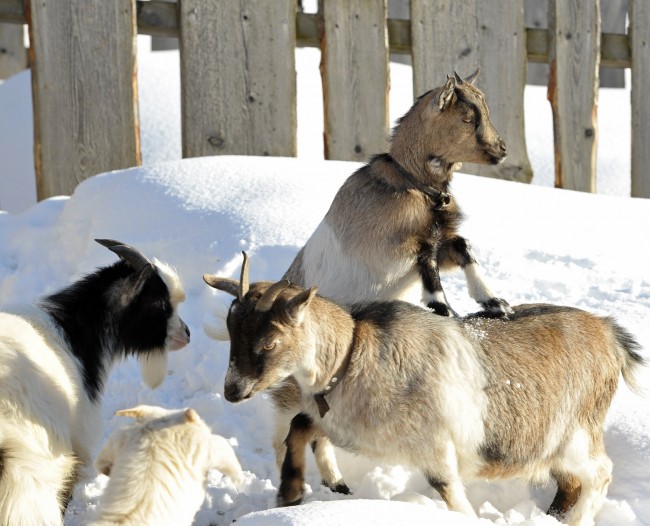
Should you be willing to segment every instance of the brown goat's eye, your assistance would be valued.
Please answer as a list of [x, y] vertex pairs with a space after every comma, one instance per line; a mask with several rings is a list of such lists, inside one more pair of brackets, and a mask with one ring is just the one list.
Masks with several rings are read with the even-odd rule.
[[474, 120], [473, 116], [466, 116], [462, 118], [462, 121], [466, 123], [472, 123]]
[[276, 342], [274, 341], [270, 342], [268, 342], [261, 348], [265, 351], [269, 351], [273, 350], [276, 346]]

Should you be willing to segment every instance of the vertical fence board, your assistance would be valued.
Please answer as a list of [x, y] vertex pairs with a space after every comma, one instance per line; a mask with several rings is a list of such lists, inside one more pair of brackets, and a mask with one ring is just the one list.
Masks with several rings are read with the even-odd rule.
[[77, 184], [86, 178], [101, 172], [129, 167], [140, 164], [136, 80], [136, 22], [134, 4], [131, 0], [40, 0], [27, 2], [27, 15], [30, 31], [35, 144], [35, 161], [38, 199], [72, 193]]
[[504, 162], [495, 166], [465, 164], [462, 168], [463, 172], [529, 183], [532, 178], [532, 171], [525, 143], [524, 114], [524, 95], [526, 63], [526, 48], [523, 6], [523, 0], [512, 2], [487, 3], [481, 0], [458, 2], [449, 2], [445, 0], [411, 0], [411, 25], [414, 86], [414, 96], [418, 96], [429, 89], [441, 85], [455, 69], [461, 76], [467, 76], [480, 66], [482, 72], [476, 83], [486, 95], [492, 120], [507, 145], [509, 154]]
[[632, 130], [631, 165], [632, 173], [631, 196], [636, 197], [650, 198], [650, 122], [647, 111], [643, 111], [647, 106], [647, 89], [650, 84], [650, 62], [648, 58], [650, 54], [650, 4], [645, 0], [630, 0], [630, 28], [632, 69], [631, 114]]
[[339, 160], [366, 161], [371, 155], [385, 151], [387, 146], [389, 73], [388, 66], [388, 37], [386, 17], [387, 7], [386, 0], [347, 0], [339, 2], [323, 1], [319, 9], [323, 17], [324, 32], [321, 50], [322, 54], [321, 71], [323, 83], [325, 118], [325, 158]]
[[598, 93], [598, 72], [600, 61], [600, 22], [599, 3], [579, 0], [549, 0], [549, 51], [550, 73], [548, 95], [553, 112], [556, 187], [591, 192], [596, 192], [597, 99]]
[[22, 24], [0, 24], [0, 79], [6, 79], [15, 74], [25, 69], [28, 63], [27, 58], [27, 52], [24, 42], [24, 29]]
[[190, 157], [225, 154], [296, 156], [296, 99], [295, 52], [296, 0], [241, 0], [237, 2], [226, 0], [180, 0], [180, 38], [183, 157]]

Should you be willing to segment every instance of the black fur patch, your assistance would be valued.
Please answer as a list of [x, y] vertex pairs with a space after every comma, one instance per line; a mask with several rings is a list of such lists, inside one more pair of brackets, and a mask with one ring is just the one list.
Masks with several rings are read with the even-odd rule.
[[[72, 353], [80, 361], [85, 390], [91, 400], [97, 400], [102, 391], [105, 372], [112, 362], [126, 354], [141, 354], [164, 348], [167, 335], [168, 321], [173, 313], [167, 286], [154, 268], [137, 272], [123, 260], [111, 266], [102, 268], [43, 300], [41, 306], [62, 329]], [[146, 278], [143, 282], [137, 278]]]

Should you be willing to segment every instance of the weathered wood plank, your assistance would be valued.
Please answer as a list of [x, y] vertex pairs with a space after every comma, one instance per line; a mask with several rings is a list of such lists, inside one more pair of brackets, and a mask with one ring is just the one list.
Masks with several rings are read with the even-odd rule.
[[323, 27], [321, 72], [323, 81], [325, 120], [325, 155], [326, 159], [365, 161], [372, 155], [386, 150], [388, 129], [388, 91], [389, 83], [388, 36], [386, 20], [387, 5], [385, 0], [347, 0], [339, 2], [320, 2], [319, 12], [323, 14]]
[[28, 63], [27, 52], [24, 42], [24, 29], [23, 25], [15, 24], [0, 24], [0, 79], [6, 79], [15, 74], [27, 68]]
[[467, 76], [480, 66], [482, 73], [476, 83], [485, 93], [493, 123], [508, 146], [508, 156], [504, 162], [497, 166], [463, 165], [462, 172], [517, 181], [528, 182], [532, 179], [532, 169], [528, 158], [525, 141], [523, 95], [525, 82], [526, 34], [523, 19], [523, 2], [487, 3], [480, 0], [461, 2], [448, 2], [444, 0], [411, 0], [411, 30], [413, 50], [414, 84], [414, 96], [418, 96], [429, 89], [442, 84], [448, 74], [455, 70], [462, 76]]
[[183, 157], [225, 154], [296, 156], [295, 16], [296, 6], [295, 0], [277, 0], [271, 3], [264, 0], [243, 0], [236, 2], [225, 0], [180, 0], [180, 19], [181, 93]]
[[70, 194], [81, 180], [98, 173], [140, 164], [136, 77], [136, 29], [134, 3], [130, 0], [41, 0], [26, 2], [31, 44], [30, 53], [32, 72], [37, 190], [39, 199], [61, 194]]
[[645, 0], [630, 0], [630, 23], [632, 63], [631, 120], [632, 126], [631, 169], [632, 173], [631, 194], [634, 197], [650, 198], [650, 123], [647, 114], [644, 110], [647, 106], [647, 88], [650, 84], [650, 63], [648, 59], [650, 51], [650, 4]]
[[555, 158], [555, 186], [563, 188], [591, 192], [596, 192], [597, 99], [598, 95], [598, 75], [600, 59], [600, 15], [598, 2], [583, 2], [579, 0], [549, 0], [550, 72], [548, 95], [553, 111]]
[[[173, 50], [177, 50], [179, 47], [178, 37], [158, 36], [152, 36], [151, 47], [152, 51]], [[176, 8], [177, 4], [176, 0], [160, 0], [163, 2], [173, 4]]]

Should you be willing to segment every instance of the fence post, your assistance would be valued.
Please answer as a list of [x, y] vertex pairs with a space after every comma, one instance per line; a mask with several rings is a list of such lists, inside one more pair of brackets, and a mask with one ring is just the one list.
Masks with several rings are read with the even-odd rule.
[[494, 166], [475, 165], [467, 164], [462, 167], [463, 172], [529, 183], [532, 178], [532, 171], [525, 143], [524, 114], [524, 95], [526, 63], [526, 39], [523, 12], [523, 0], [511, 2], [486, 2], [482, 0], [455, 2], [444, 0], [411, 0], [411, 24], [414, 88], [414, 96], [418, 96], [426, 91], [442, 84], [455, 69], [462, 76], [467, 76], [480, 66], [482, 72], [478, 79], [477, 84], [485, 94], [495, 126], [507, 144], [508, 156], [502, 164]]
[[296, 103], [295, 48], [296, 0], [243, 0], [236, 2], [225, 0], [179, 0], [183, 158], [223, 154], [296, 156]]
[[550, 68], [548, 98], [551, 103], [553, 115], [555, 158], [555, 187], [591, 192], [596, 192], [597, 99], [598, 95], [600, 52], [600, 19], [599, 2], [585, 2], [581, 0], [549, 0], [549, 58]]
[[130, 0], [53, 0], [49, 2], [27, 0], [26, 12], [30, 33], [34, 113], [35, 159], [38, 198], [43, 199], [54, 195], [71, 194], [78, 183], [88, 177], [101, 172], [129, 167], [140, 164], [136, 77], [136, 22], [134, 1]]
[[386, 0], [346, 0], [341, 2], [319, 1], [319, 13], [322, 17], [323, 31], [321, 38], [321, 72], [323, 83], [324, 111], [325, 159], [364, 161], [374, 154], [386, 151], [388, 126], [388, 90], [389, 86], [387, 12]]
[[631, 39], [632, 79], [631, 102], [632, 143], [631, 152], [632, 157], [631, 164], [632, 177], [631, 192], [632, 197], [639, 197], [650, 198], [650, 124], [647, 113], [642, 110], [647, 107], [647, 88], [650, 84], [650, 64], [648, 60], [650, 53], [650, 4], [645, 0], [630, 0], [630, 28], [629, 35]]
[[22, 24], [12, 24], [0, 23], [0, 79], [6, 79], [15, 74], [27, 68], [27, 52], [24, 42], [24, 28]]

